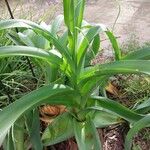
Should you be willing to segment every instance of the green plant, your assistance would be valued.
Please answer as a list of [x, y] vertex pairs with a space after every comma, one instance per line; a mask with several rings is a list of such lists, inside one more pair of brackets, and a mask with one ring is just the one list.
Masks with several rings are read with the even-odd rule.
[[[26, 28], [48, 41], [50, 45], [47, 49], [32, 47], [25, 43], [24, 44], [29, 46], [8, 46], [0, 47], [0, 57], [21, 56], [23, 55], [41, 59], [41, 62], [45, 61], [47, 65], [51, 69], [49, 83], [46, 85], [26, 95], [3, 109], [0, 113], [0, 144], [3, 144], [4, 148], [11, 147], [21, 150], [25, 149], [24, 144], [24, 134], [28, 133], [34, 148], [38, 150], [42, 149], [43, 145], [51, 145], [66, 140], [71, 137], [75, 136], [79, 149], [84, 150], [92, 149], [97, 150], [101, 149], [101, 143], [96, 128], [104, 127], [110, 125], [127, 121], [133, 125], [133, 127], [127, 136], [126, 145], [126, 149], [129, 150], [131, 146], [131, 139], [135, 132], [144, 127], [149, 125], [150, 117], [146, 112], [141, 111], [148, 105], [144, 104], [135, 110], [131, 110], [114, 101], [107, 98], [104, 89], [110, 76], [118, 74], [150, 74], [150, 52], [148, 48], [140, 51], [135, 52], [123, 57], [117, 41], [112, 32], [102, 25], [91, 25], [83, 21], [83, 15], [85, 3], [85, 0], [63, 0], [64, 12], [64, 19], [67, 29], [65, 33], [60, 35], [55, 34], [45, 26], [39, 25], [33, 22], [25, 20], [4, 20], [0, 21], [0, 30], [12, 28]], [[39, 118], [37, 107], [42, 104], [61, 105], [65, 105], [68, 111], [60, 115], [47, 127], [42, 136], [42, 143], [40, 139]], [[100, 33], [105, 32], [113, 46], [115, 61], [101, 65], [89, 66], [91, 59], [93, 59], [99, 50], [100, 42]], [[104, 97], [99, 96], [99, 87], [103, 92]], [[18, 42], [23, 36], [21, 37], [15, 41]]]

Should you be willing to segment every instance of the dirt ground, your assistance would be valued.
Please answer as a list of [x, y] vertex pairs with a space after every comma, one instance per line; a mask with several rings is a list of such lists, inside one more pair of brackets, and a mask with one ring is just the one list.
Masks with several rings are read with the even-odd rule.
[[85, 15], [87, 20], [92, 21], [90, 22], [102, 23], [106, 25], [111, 28], [112, 28], [115, 21], [117, 17], [117, 15], [119, 11], [119, 4], [120, 6], [120, 14], [115, 27], [114, 31], [117, 37], [120, 36], [119, 40], [122, 42], [131, 37], [134, 33], [138, 39], [139, 37], [139, 41], [142, 43], [146, 41], [150, 41], [150, 0], [119, 0], [118, 2], [114, 0], [92, 0], [94, 1], [89, 1], [89, 3], [86, 7], [86, 11]]
[[[85, 11], [85, 19], [89, 22], [96, 23], [100, 23], [104, 24], [110, 28], [112, 28], [117, 17], [119, 10], [119, 4], [120, 6], [120, 14], [115, 27], [114, 32], [119, 39], [122, 42], [129, 38], [134, 34], [139, 40], [142, 43], [146, 41], [150, 41], [150, 0], [87, 0], [87, 3]], [[62, 13], [62, 8], [61, 1], [59, 0], [12, 0], [14, 1], [8, 0], [9, 1], [14, 12], [16, 18], [25, 18], [33, 20], [33, 18], [36, 18], [36, 20], [47, 20], [48, 23], [52, 18], [60, 13]], [[3, 0], [1, 1], [0, 2], [0, 18], [4, 18], [7, 16], [8, 19], [8, 14], [7, 10], [5, 6], [4, 0]]]

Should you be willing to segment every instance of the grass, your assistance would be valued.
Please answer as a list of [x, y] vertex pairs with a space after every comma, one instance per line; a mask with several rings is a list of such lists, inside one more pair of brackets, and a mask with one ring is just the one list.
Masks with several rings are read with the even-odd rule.
[[[116, 86], [118, 86], [121, 91], [120, 92], [122, 93], [120, 98], [127, 99], [129, 103], [130, 104], [128, 105], [132, 107], [137, 104], [140, 103], [147, 98], [150, 97], [150, 76], [144, 75], [136, 76], [138, 75], [118, 75], [120, 76], [116, 76], [116, 78], [112, 78], [113, 81]], [[140, 50], [144, 48], [150, 47], [150, 41], [148, 41], [144, 43], [140, 43], [139, 38], [135, 35], [137, 34], [131, 34], [129, 38], [123, 44], [122, 42], [121, 48], [124, 53], [124, 54], [128, 54], [135, 51]], [[131, 105], [132, 103], [132, 106]]]
[[[129, 75], [131, 76], [127, 76], [120, 82], [122, 82], [121, 84], [123, 88], [125, 93], [124, 94], [128, 95], [128, 97], [136, 102], [146, 98], [150, 97], [150, 76], [142, 75], [139, 76], [135, 75]], [[138, 38], [134, 33], [129, 39], [126, 44], [123, 44], [122, 49], [126, 50], [125, 51], [125, 53], [129, 53], [135, 51], [145, 48], [150, 47], [150, 42], [146, 42], [142, 44], [140, 44], [140, 42]]]
[[[39, 72], [42, 72], [40, 68], [34, 66], [34, 70], [36, 73], [38, 83], [36, 84], [35, 85], [34, 80], [30, 70], [27, 64], [27, 61], [22, 57], [15, 57], [13, 58], [8, 58], [10, 59], [5, 58], [0, 60], [0, 78], [5, 86], [6, 90], [8, 90], [10, 94], [14, 101], [15, 100], [19, 98], [24, 95], [24, 94], [29, 92], [37, 87], [42, 85], [44, 81], [43, 80], [43, 75]], [[55, 16], [56, 9], [60, 9], [58, 5], [52, 5], [45, 6], [45, 2], [44, 4], [39, 0], [36, 1], [36, 4], [31, 2], [27, 1], [20, 0], [18, 1], [9, 1], [13, 14], [15, 18], [21, 18], [28, 19], [41, 22], [43, 21], [50, 20]], [[7, 36], [8, 33], [5, 31], [0, 31], [0, 46], [6, 46], [11, 45], [13, 44], [9, 38]], [[11, 18], [8, 16], [10, 16], [5, 3], [4, 1], [0, 1], [0, 7], [3, 9], [0, 9], [0, 13], [1, 13], [0, 19], [2, 19]], [[2, 87], [0, 90], [0, 108], [9, 104], [7, 100], [8, 98], [4, 89]], [[46, 8], [39, 11], [39, 5]], [[27, 4], [31, 3], [30, 4], [30, 5]]]

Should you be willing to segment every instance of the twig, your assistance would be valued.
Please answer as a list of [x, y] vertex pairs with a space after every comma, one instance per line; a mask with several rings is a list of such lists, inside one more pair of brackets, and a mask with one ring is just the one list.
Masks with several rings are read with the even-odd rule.
[[[14, 20], [14, 17], [12, 11], [8, 2], [8, 0], [5, 0], [6, 5], [8, 10], [12, 20], [13, 18]], [[16, 27], [15, 29], [18, 34], [18, 29]]]

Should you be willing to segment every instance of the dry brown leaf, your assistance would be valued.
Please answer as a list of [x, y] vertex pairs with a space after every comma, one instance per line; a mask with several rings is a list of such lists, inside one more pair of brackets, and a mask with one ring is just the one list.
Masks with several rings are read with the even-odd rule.
[[67, 111], [65, 106], [63, 105], [44, 105], [46, 106], [42, 106], [40, 109], [41, 119], [40, 117], [41, 121], [42, 121], [46, 123], [51, 123], [53, 121], [55, 117]]
[[109, 91], [109, 93], [114, 95], [117, 96], [119, 95], [119, 91], [111, 82], [105, 87], [107, 88], [105, 88], [108, 93]]

